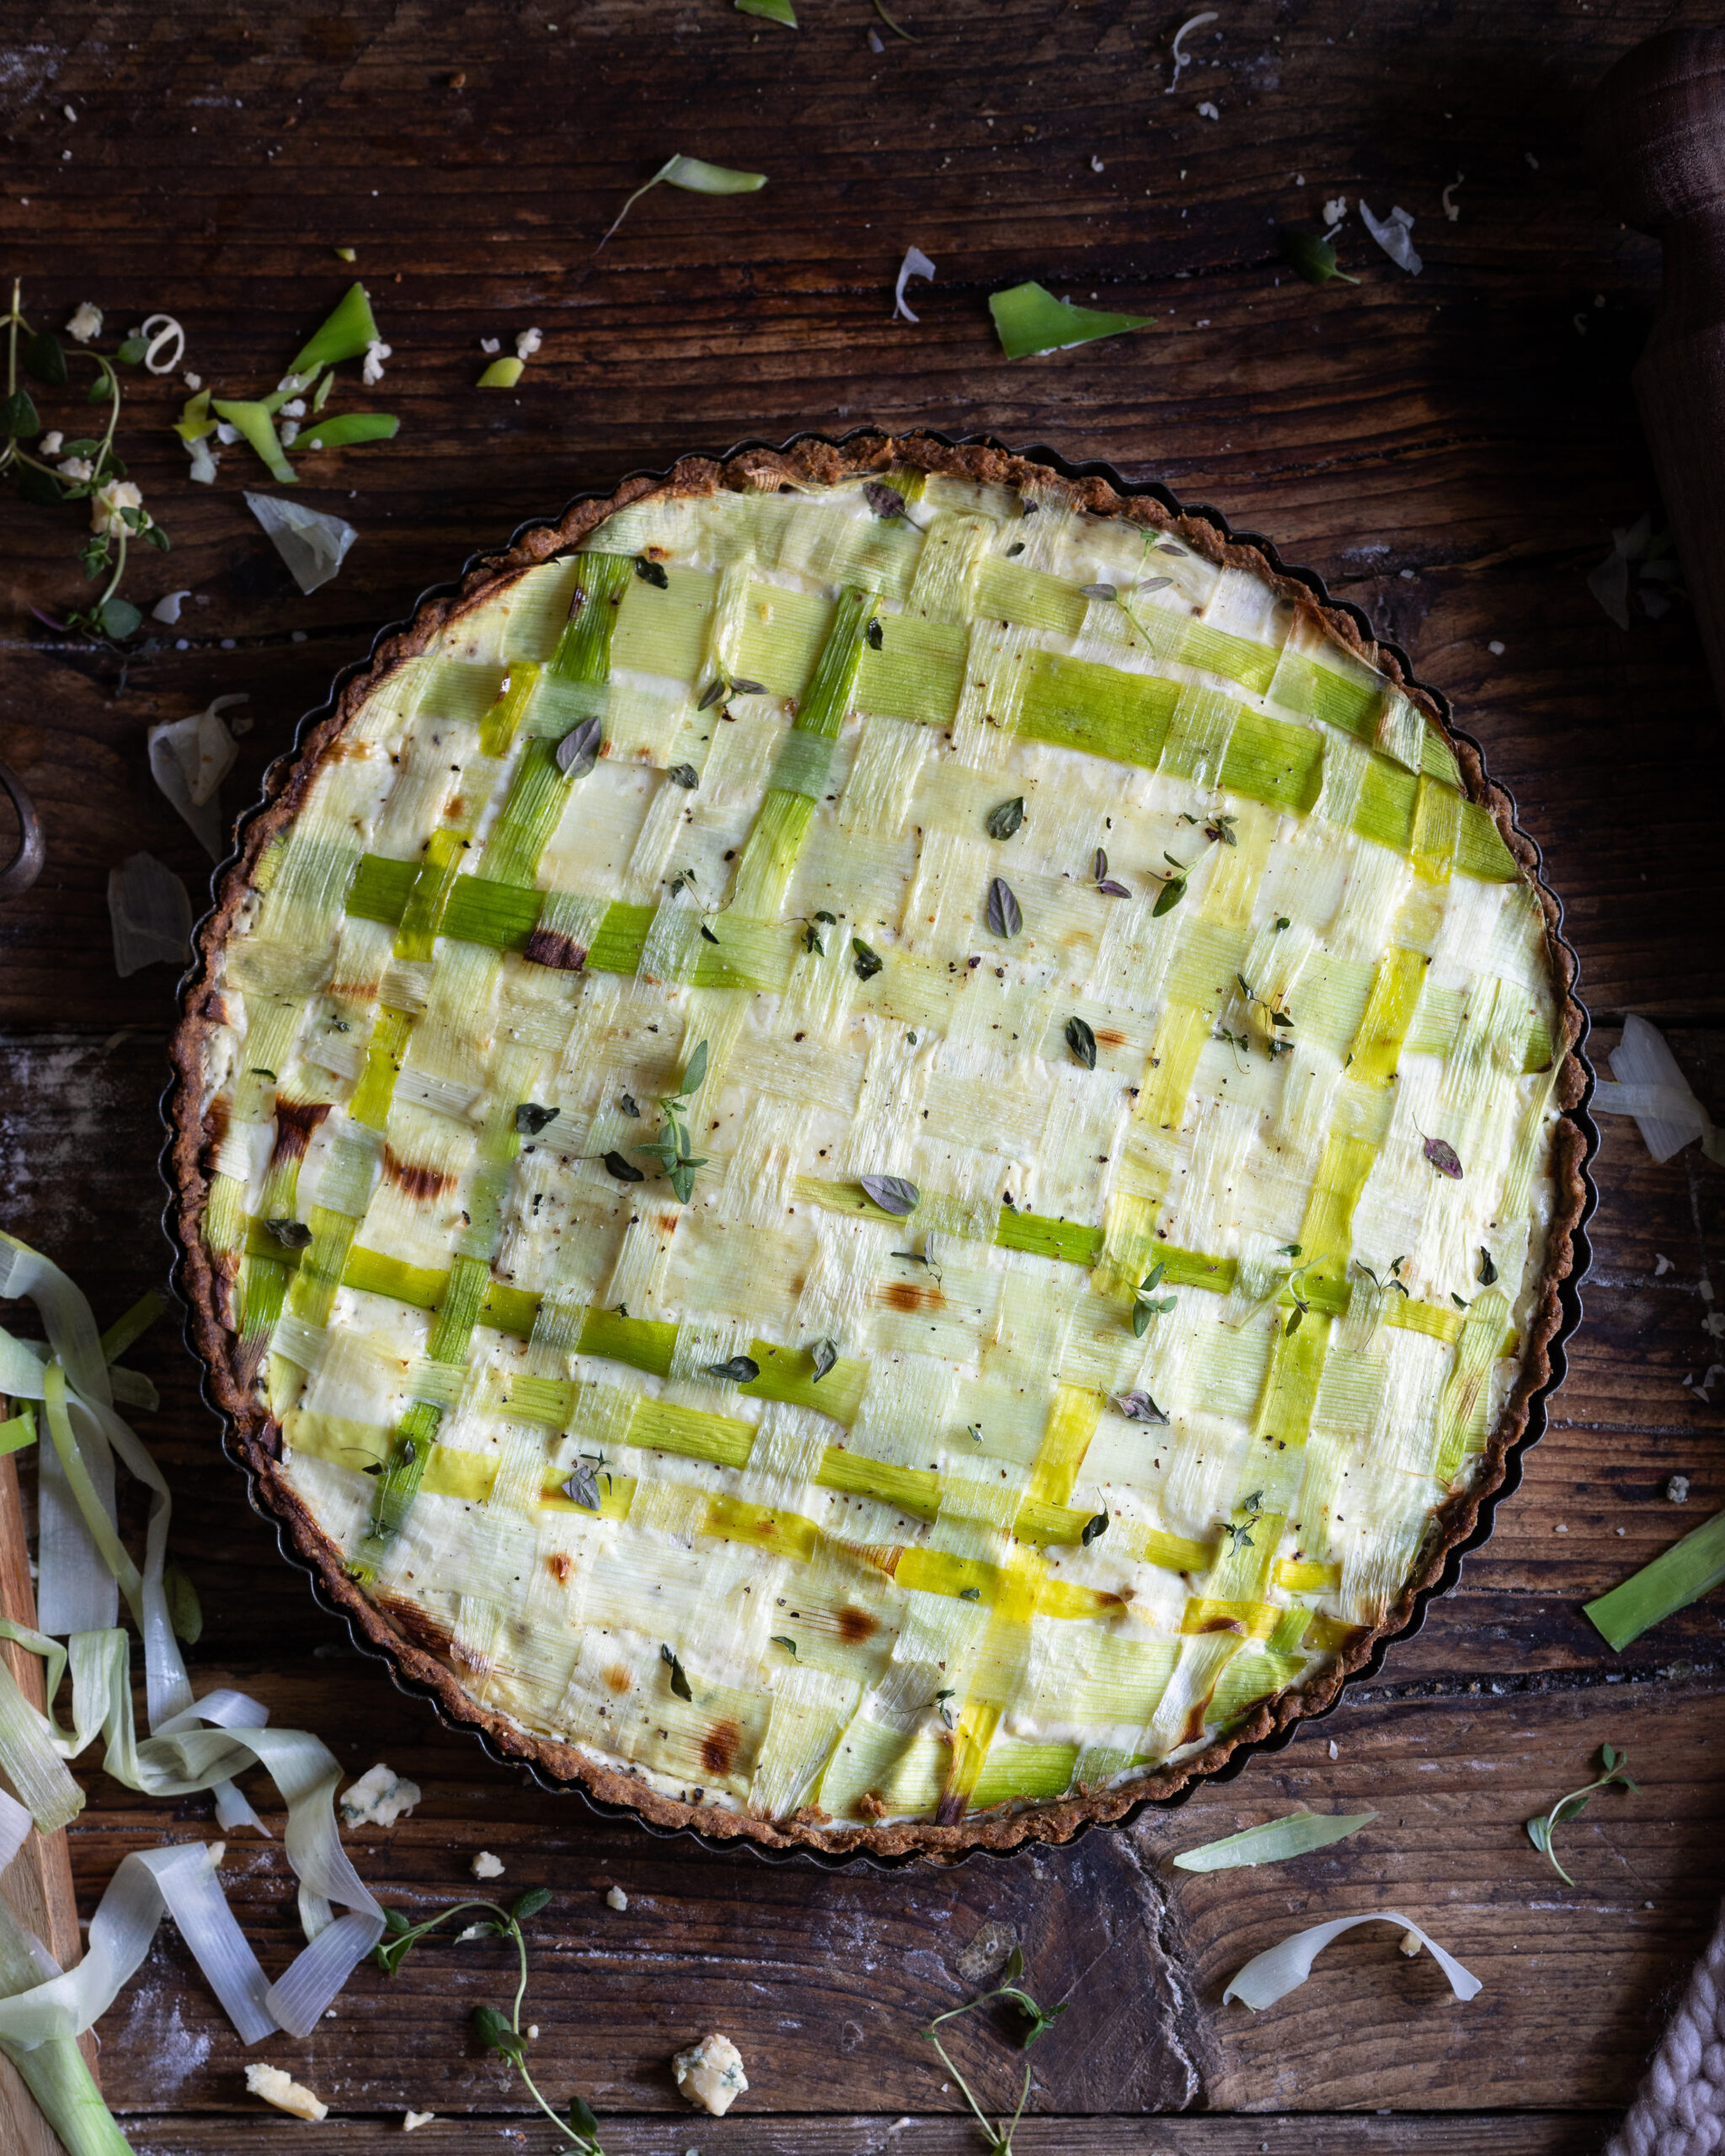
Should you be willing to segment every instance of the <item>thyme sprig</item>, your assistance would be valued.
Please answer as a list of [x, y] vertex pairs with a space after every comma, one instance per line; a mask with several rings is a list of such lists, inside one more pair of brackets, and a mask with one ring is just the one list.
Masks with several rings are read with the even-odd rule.
[[412, 1924], [394, 1907], [384, 1909], [386, 1933], [370, 1958], [393, 1977], [417, 1944], [452, 1919], [474, 1910], [486, 1913], [461, 1938], [492, 1936], [510, 1940], [516, 1952], [519, 1975], [510, 2012], [506, 2015], [489, 2004], [474, 2008], [472, 2018], [475, 2033], [484, 2045], [515, 2070], [536, 2104], [579, 2156], [605, 2156], [598, 2137], [598, 2121], [579, 2095], [571, 2095], [565, 2116], [554, 2110], [539, 2089], [526, 2062], [526, 2038], [521, 2022], [528, 1977], [527, 1948], [522, 1924], [541, 1912], [553, 1899], [550, 1889], [535, 1888], [518, 1897], [508, 1910], [485, 1899], [462, 1902], [419, 1924]]
[[[146, 509], [114, 446], [123, 401], [118, 366], [141, 365], [148, 348], [142, 337], [126, 339], [112, 355], [75, 345], [69, 352], [51, 331], [32, 331], [21, 310], [21, 280], [13, 278], [8, 312], [3, 319], [7, 344], [6, 396], [0, 411], [0, 474], [11, 474], [23, 499], [45, 505], [92, 499], [92, 529], [75, 549], [88, 581], [107, 580], [91, 606], [68, 613], [60, 626], [116, 645], [136, 632], [143, 618], [139, 608], [119, 596], [131, 542], [136, 537], [164, 552], [169, 538]], [[85, 401], [109, 405], [106, 423], [101, 435], [59, 440], [54, 451], [42, 451], [45, 432], [34, 398], [20, 378], [20, 370], [47, 389], [61, 388], [68, 382], [68, 360], [88, 360], [97, 370]]]
[[1639, 1795], [1638, 1785], [1626, 1774], [1626, 1754], [1606, 1742], [1599, 1751], [1603, 1772], [1592, 1782], [1560, 1799], [1547, 1813], [1525, 1822], [1526, 1833], [1536, 1849], [1546, 1855], [1561, 1878], [1573, 1887], [1575, 1882], [1557, 1858], [1551, 1842], [1556, 1829], [1561, 1824], [1580, 1815], [1592, 1795], [1616, 1785]]
[[708, 1163], [705, 1158], [692, 1158], [686, 1117], [689, 1101], [702, 1083], [706, 1072], [708, 1055], [708, 1043], [703, 1039], [696, 1048], [685, 1069], [681, 1086], [673, 1095], [657, 1097], [665, 1120], [659, 1138], [652, 1141], [638, 1144], [632, 1148], [658, 1160], [680, 1203], [686, 1204], [692, 1199], [696, 1170]]
[[1027, 2062], [1018, 2101], [1010, 2121], [1002, 2120], [997, 2127], [991, 2122], [936, 2032], [945, 2023], [1002, 1999], [1023, 2017], [1024, 2025], [1018, 2037], [1022, 2048], [1028, 2050], [1066, 2009], [1068, 2001], [1044, 2009], [1021, 1984], [1024, 1965], [1022, 1950], [1015, 1945], [1002, 1971], [1002, 1983], [965, 2004], [937, 2016], [921, 2033], [933, 2046], [946, 2069], [958, 2086], [985, 2136], [990, 2156], [1012, 2156], [1012, 2136], [1022, 2118], [1031, 2086], [1031, 2070]]
[[1165, 1262], [1158, 1261], [1144, 1277], [1135, 1294], [1131, 1321], [1135, 1337], [1143, 1338], [1152, 1319], [1175, 1310], [1177, 1299], [1172, 1294], [1157, 1298], [1154, 1292], [1162, 1282], [1165, 1270]]

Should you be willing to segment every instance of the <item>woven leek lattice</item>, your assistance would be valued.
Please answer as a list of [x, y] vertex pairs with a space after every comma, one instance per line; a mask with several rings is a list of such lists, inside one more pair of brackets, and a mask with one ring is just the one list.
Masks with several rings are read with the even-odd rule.
[[[218, 964], [223, 1015], [205, 1049], [217, 1144], [204, 1239], [231, 1284], [238, 1357], [281, 1425], [286, 1481], [368, 1593], [437, 1650], [475, 1701], [670, 1796], [811, 1826], [938, 1820], [1130, 1782], [1327, 1667], [1401, 1593], [1508, 1397], [1545, 1257], [1557, 1022], [1540, 905], [1420, 712], [1249, 567], [1220, 567], [1157, 530], [999, 488], [907, 472], [867, 487], [652, 498], [612, 515], [576, 553], [498, 584], [371, 690], [267, 852]], [[704, 1043], [704, 1075], [686, 1098], [694, 1185], [682, 1203], [651, 1152]], [[865, 1175], [914, 1187], [902, 1219], [870, 1200]]]

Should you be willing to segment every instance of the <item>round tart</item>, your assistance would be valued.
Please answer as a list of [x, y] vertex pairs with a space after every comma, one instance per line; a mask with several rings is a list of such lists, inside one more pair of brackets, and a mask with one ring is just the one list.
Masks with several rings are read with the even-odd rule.
[[1204, 519], [992, 449], [876, 436], [684, 463], [573, 509], [419, 611], [276, 770], [206, 923], [177, 1043], [175, 1171], [195, 1335], [256, 1487], [363, 1632], [505, 1752], [662, 1824], [834, 1849], [933, 1850], [1054, 1838], [1180, 1786], [1334, 1697], [1471, 1530], [1546, 1382], [1584, 1193], [1578, 1006], [1532, 851], [1435, 705], [1346, 614]]

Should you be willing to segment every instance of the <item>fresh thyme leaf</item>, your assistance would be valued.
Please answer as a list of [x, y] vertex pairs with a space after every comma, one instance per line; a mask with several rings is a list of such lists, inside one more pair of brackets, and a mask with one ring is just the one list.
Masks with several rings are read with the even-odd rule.
[[871, 649], [880, 650], [884, 645], [884, 631], [879, 619], [872, 619], [866, 627], [866, 639]]
[[1142, 1295], [1150, 1294], [1162, 1283], [1166, 1269], [1166, 1262], [1159, 1260], [1147, 1273], [1142, 1281], [1138, 1292]]
[[1142, 1390], [1135, 1390], [1117, 1397], [1114, 1404], [1129, 1421], [1151, 1425], [1166, 1425], [1170, 1418], [1158, 1407], [1151, 1394]]
[[724, 676], [714, 678], [703, 692], [697, 706], [697, 712], [704, 712], [718, 702], [727, 691]]
[[986, 905], [986, 922], [991, 932], [1003, 939], [1010, 939], [1019, 932], [1023, 925], [1021, 910], [1015, 895], [1001, 878], [995, 877], [990, 881]]
[[602, 722], [595, 715], [579, 723], [559, 741], [554, 753], [555, 766], [565, 778], [574, 782], [585, 777], [593, 770], [598, 760], [602, 738]]
[[692, 1197], [695, 1171], [707, 1164], [706, 1158], [692, 1159], [685, 1156], [675, 1163], [668, 1171], [668, 1178], [679, 1203], [687, 1204]]
[[1117, 586], [1110, 583], [1100, 582], [1080, 587], [1081, 595], [1090, 600], [1103, 601], [1113, 601], [1118, 598]]
[[864, 483], [862, 491], [865, 499], [877, 517], [889, 520], [906, 517], [907, 506], [904, 494], [883, 481], [870, 480]]
[[627, 1183], [639, 1182], [645, 1180], [644, 1173], [628, 1161], [621, 1152], [611, 1150], [603, 1154], [602, 1161], [607, 1171], [618, 1180]]
[[682, 1083], [677, 1098], [686, 1098], [698, 1090], [704, 1080], [708, 1063], [708, 1043], [703, 1038], [692, 1054], [684, 1071]]
[[883, 969], [884, 961], [861, 937], [852, 937], [855, 969], [858, 978], [866, 980], [879, 974]]
[[20, 387], [0, 405], [0, 433], [13, 439], [32, 439], [42, 431], [41, 423], [35, 404], [28, 392]]
[[642, 1111], [632, 1095], [626, 1091], [619, 1095], [617, 1105], [621, 1113], [633, 1119], [639, 1119]]
[[1101, 894], [1119, 898], [1130, 898], [1131, 894], [1129, 889], [1114, 878], [1106, 878], [1098, 880], [1097, 889]]
[[703, 921], [700, 926], [699, 932], [702, 939], [711, 944], [717, 945], [720, 942], [719, 937]]
[[1274, 929], [1278, 932], [1287, 930], [1292, 924], [1289, 916], [1278, 916], [1274, 923]]
[[668, 589], [668, 574], [663, 564], [644, 555], [636, 556], [634, 565], [635, 574], [641, 580], [660, 590]]
[[788, 1636], [771, 1636], [771, 1643], [782, 1647], [794, 1657], [798, 1652], [795, 1641]]
[[500, 2012], [487, 2004], [473, 2008], [472, 2020], [476, 2035], [483, 2044], [506, 2063], [520, 2068], [525, 2057], [525, 2041]]
[[1462, 1179], [1463, 1167], [1453, 1148], [1445, 1139], [1428, 1138], [1423, 1140], [1423, 1150], [1424, 1157], [1439, 1174], [1451, 1179]]
[[692, 1704], [692, 1694], [688, 1679], [678, 1657], [669, 1645], [662, 1643], [660, 1651], [661, 1661], [669, 1668], [670, 1689], [674, 1695]]
[[954, 1727], [956, 1718], [948, 1704], [956, 1695], [953, 1688], [943, 1688], [937, 1692], [932, 1703], [946, 1726], [949, 1729]]
[[578, 1461], [563, 1486], [564, 1493], [577, 1507], [596, 1513], [601, 1509], [601, 1501], [597, 1484], [595, 1468], [594, 1463], [583, 1460]]
[[836, 1367], [838, 1358], [837, 1344], [830, 1338], [824, 1338], [815, 1343], [811, 1352], [813, 1359], [813, 1382], [819, 1382]]
[[272, 1218], [265, 1222], [266, 1230], [272, 1238], [286, 1248], [301, 1250], [309, 1247], [313, 1239], [313, 1232], [310, 1226], [291, 1218]]
[[768, 693], [766, 686], [757, 681], [740, 679], [733, 680], [730, 686], [732, 694], [738, 696], [754, 696]]
[[1097, 1065], [1097, 1042], [1092, 1028], [1081, 1017], [1075, 1015], [1067, 1021], [1065, 1029], [1065, 1036], [1068, 1047], [1076, 1059], [1087, 1069], [1093, 1070]]
[[980, 1602], [982, 1594], [980, 1588], [971, 1587], [960, 1590], [958, 1598], [962, 1601], [971, 1603]]
[[1309, 284], [1318, 286], [1335, 278], [1355, 286], [1361, 280], [1339, 270], [1334, 247], [1327, 238], [1290, 227], [1281, 227], [1278, 232], [1278, 243], [1284, 257], [1299, 276]]
[[667, 779], [680, 787], [690, 790], [698, 787], [700, 782], [700, 775], [691, 763], [681, 762], [668, 768], [666, 773]]
[[985, 821], [988, 835], [998, 841], [1007, 840], [1019, 830], [1024, 821], [1024, 800], [1022, 795], [999, 804], [990, 812]]
[[1470, 1304], [1452, 1290], [1450, 1294], [1452, 1303], [1458, 1310], [1466, 1310], [1470, 1307]]
[[1107, 878], [1108, 870], [1108, 857], [1105, 849], [1099, 846], [1094, 851], [1092, 862], [1092, 878], [1099, 883]]
[[804, 930], [804, 945], [805, 954], [825, 956], [825, 945], [814, 922], [811, 921], [805, 924]]
[[1098, 1512], [1087, 1520], [1081, 1532], [1081, 1540], [1084, 1546], [1088, 1546], [1107, 1532], [1109, 1522], [1107, 1512]]
[[[1009, 545], [1005, 551], [1007, 557], [1012, 558], [1023, 554], [1026, 550], [1025, 542], [1015, 542]], [[878, 7], [879, 0], [875, 0]]]
[[985, 1442], [983, 1432], [980, 1422], [973, 1422], [966, 1425], [966, 1434], [979, 1445]]
[[1219, 814], [1211, 817], [1204, 825], [1206, 838], [1213, 841], [1220, 841], [1230, 846], [1236, 846], [1238, 842], [1234, 830], [1238, 820], [1236, 816]]
[[794, 29], [799, 28], [790, 0], [734, 0], [735, 10]]
[[1184, 898], [1187, 889], [1187, 868], [1166, 854], [1165, 857], [1175, 870], [1175, 875], [1162, 879], [1161, 889], [1152, 910], [1153, 917], [1160, 917], [1168, 912]]
[[709, 1374], [718, 1379], [740, 1385], [752, 1383], [760, 1377], [760, 1365], [754, 1358], [745, 1354], [738, 1354], [724, 1361], [708, 1364], [705, 1367]]
[[1488, 1250], [1482, 1246], [1479, 1251], [1480, 1261], [1477, 1276], [1479, 1284], [1488, 1287], [1495, 1283], [1498, 1278], [1498, 1270]]
[[877, 1208], [898, 1218], [907, 1217], [920, 1203], [920, 1192], [916, 1185], [905, 1179], [891, 1175], [866, 1174], [859, 1177], [860, 1185], [865, 1195]]
[[511, 1905], [510, 1912], [510, 1921], [518, 1926], [541, 1913], [553, 1899], [553, 1889], [542, 1887], [527, 1890]]
[[1526, 1822], [1526, 1831], [1535, 1847], [1546, 1854], [1558, 1874], [1572, 1888], [1576, 1883], [1557, 1860], [1551, 1844], [1556, 1827], [1582, 1814], [1591, 1795], [1616, 1786], [1639, 1795], [1638, 1785], [1626, 1774], [1626, 1755], [1608, 1742], [1601, 1747], [1602, 1772], [1593, 1782], [1562, 1797], [1546, 1815]]
[[531, 1102], [523, 1102], [517, 1105], [515, 1113], [515, 1125], [517, 1134], [525, 1136], [535, 1135], [559, 1117], [560, 1110], [555, 1107], [547, 1107]]

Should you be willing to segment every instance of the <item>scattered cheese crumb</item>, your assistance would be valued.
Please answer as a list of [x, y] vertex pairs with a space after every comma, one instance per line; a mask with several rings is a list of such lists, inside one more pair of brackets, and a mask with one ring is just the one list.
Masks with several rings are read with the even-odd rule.
[[201, 376], [195, 372], [188, 371], [182, 377], [184, 387], [196, 392], [202, 386]]
[[629, 1905], [628, 1894], [619, 1886], [613, 1886], [609, 1890], [606, 1897], [608, 1906], [615, 1911], [626, 1911]]
[[1346, 218], [1348, 209], [1348, 199], [1344, 195], [1326, 200], [1322, 210], [1323, 221], [1327, 226], [1337, 226]]
[[491, 1880], [502, 1876], [505, 1868], [502, 1861], [489, 1851], [482, 1851], [473, 1856], [470, 1867], [472, 1874], [477, 1880]]
[[40, 455], [49, 456], [58, 456], [63, 443], [63, 433], [56, 430], [43, 435], [37, 446], [37, 451]]
[[1660, 1278], [1674, 1269], [1674, 1262], [1664, 1254], [1656, 1253], [1655, 1278]]
[[1339, 1757], [1338, 1745], [1334, 1739], [1331, 1739], [1328, 1743], [1327, 1750], [1329, 1758], [1333, 1761]]
[[1441, 200], [1446, 219], [1452, 222], [1459, 221], [1461, 206], [1451, 200], [1454, 190], [1465, 182], [1465, 174], [1459, 171], [1455, 178], [1442, 189]]
[[225, 1856], [226, 1846], [224, 1840], [207, 1845], [206, 1855], [209, 1866], [212, 1871], [218, 1869]]
[[1408, 1958], [1413, 1958], [1419, 1955], [1423, 1949], [1423, 1942], [1415, 1932], [1410, 1929], [1402, 1935], [1399, 1945], [1401, 1953]]
[[352, 1828], [370, 1824], [389, 1828], [419, 1803], [422, 1795], [417, 1785], [396, 1775], [387, 1765], [379, 1763], [352, 1785], [341, 1796], [340, 1807], [344, 1822]]
[[1669, 1477], [1666, 1487], [1666, 1495], [1669, 1501], [1676, 1504], [1687, 1503], [1690, 1492], [1690, 1478], [1679, 1473]]
[[1554, 1527], [1553, 1533], [1559, 1534], [1567, 1534], [1569, 1530], [1567, 1525], [1564, 1524], [1558, 1524]]
[[[112, 481], [99, 488], [91, 500], [91, 529], [97, 534], [121, 538], [147, 529], [152, 520], [142, 510], [142, 498], [140, 488], [131, 481]], [[136, 513], [138, 520], [134, 525], [126, 516], [127, 510]]]
[[1090, 160], [1091, 170], [1100, 174], [1105, 170], [1104, 162], [1097, 156], [1092, 155]]
[[484, 1936], [493, 1935], [493, 1928], [489, 1924], [475, 1923], [457, 1935], [455, 1943], [467, 1943]]
[[403, 2116], [403, 2124], [404, 2132], [411, 2132], [433, 2121], [436, 2115], [431, 2111], [409, 2111]]
[[526, 2032], [529, 2041], [538, 2041], [540, 2032], [538, 2025], [530, 2025]]
[[1502, 641], [1493, 639], [1487, 645], [1488, 651], [1494, 656], [1500, 656], [1504, 654], [1506, 647]]
[[486, 355], [494, 355], [500, 351], [500, 340], [496, 338], [486, 338], [480, 340], [480, 349]]
[[80, 304], [66, 325], [67, 334], [80, 344], [84, 344], [101, 333], [104, 318], [102, 312], [92, 303], [86, 302]]
[[1199, 116], [1205, 117], [1213, 120], [1220, 120], [1220, 112], [1218, 107], [1212, 102], [1205, 101], [1199, 104], [1196, 109]]
[[94, 467], [89, 459], [80, 456], [72, 456], [61, 461], [56, 468], [60, 476], [75, 483], [83, 483], [93, 479]]
[[715, 2116], [724, 2116], [737, 2095], [749, 2089], [740, 2054], [728, 2037], [715, 2032], [704, 2036], [697, 2044], [676, 2055], [673, 2063], [678, 2088], [687, 2101], [703, 2108]]
[[393, 356], [393, 348], [380, 339], [374, 339], [368, 343], [362, 360], [362, 382], [366, 387], [377, 386], [383, 378], [383, 361]]
[[73, 106], [68, 104], [61, 107], [65, 117], [68, 121], [75, 124], [78, 117]]
[[515, 340], [516, 355], [523, 361], [531, 359], [539, 352], [542, 344], [542, 333], [537, 328], [531, 328], [518, 334]]
[[293, 2080], [287, 2073], [274, 2066], [254, 2062], [246, 2067], [246, 2084], [248, 2091], [277, 2109], [311, 2122], [320, 2122], [328, 2116], [328, 2106], [307, 2089]]

